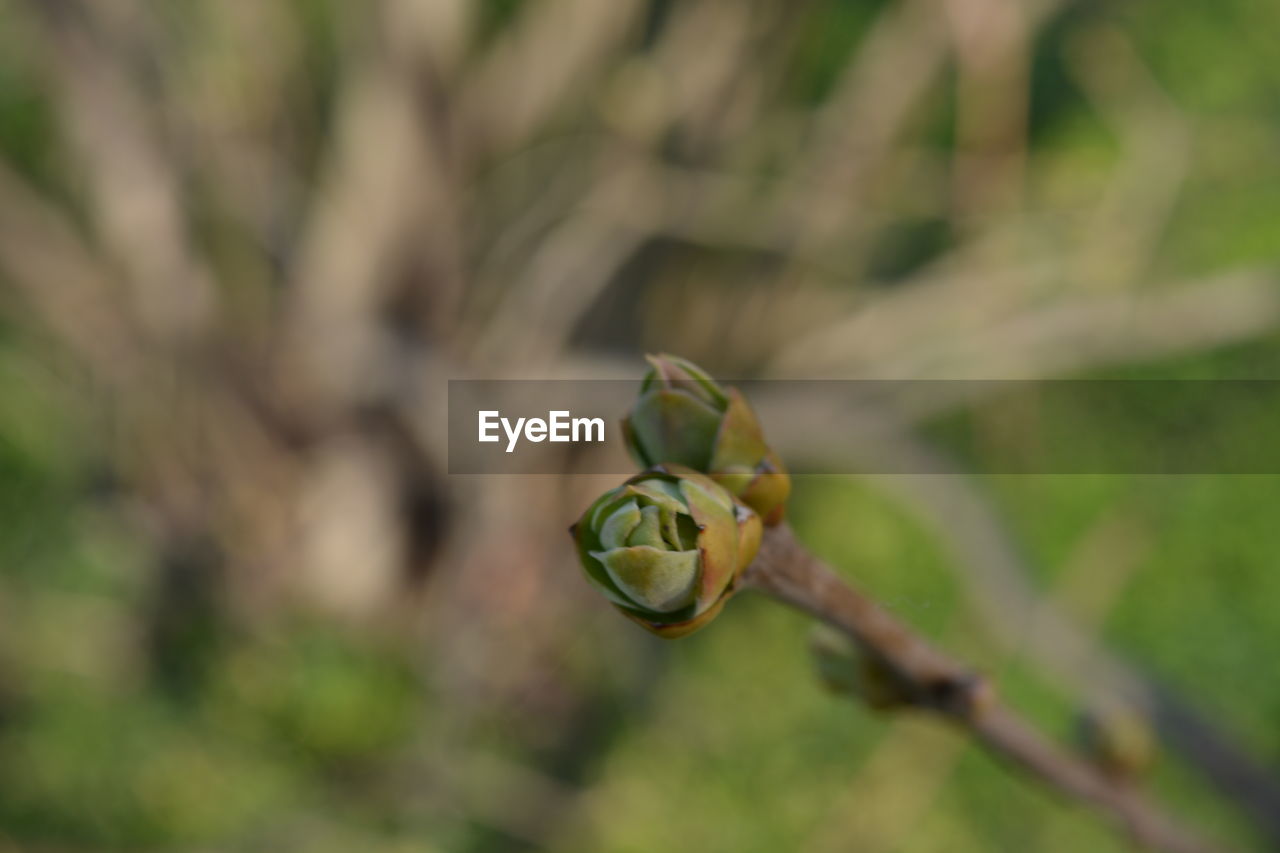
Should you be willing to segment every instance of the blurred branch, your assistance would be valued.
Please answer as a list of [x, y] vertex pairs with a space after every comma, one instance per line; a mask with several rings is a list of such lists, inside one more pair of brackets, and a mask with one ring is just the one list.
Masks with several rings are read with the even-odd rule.
[[166, 143], [159, 114], [137, 84], [121, 41], [142, 38], [134, 29], [143, 14], [127, 5], [114, 16], [98, 4], [68, 3], [62, 12], [40, 9], [52, 72], [63, 95], [57, 101], [84, 172], [98, 232], [114, 265], [126, 273], [118, 279], [127, 289], [130, 305], [143, 333], [167, 345], [187, 344], [210, 329], [215, 307], [212, 279], [190, 249], [179, 177], [170, 148]]
[[111, 297], [108, 281], [98, 268], [96, 257], [66, 216], [24, 183], [21, 177], [0, 160], [0, 264], [21, 297], [25, 308], [84, 364], [92, 365], [96, 376], [121, 380], [136, 371], [142, 350], [129, 321]]
[[963, 568], [968, 588], [987, 632], [995, 639], [1032, 660], [1069, 689], [1088, 700], [1118, 696], [1137, 705], [1153, 720], [1165, 741], [1199, 769], [1215, 787], [1273, 841], [1280, 840], [1280, 787], [1267, 769], [1178, 694], [1111, 651], [1054, 603], [1038, 595], [1029, 580], [1030, 572], [990, 500], [953, 464], [920, 443], [905, 438], [879, 442], [874, 453], [891, 455], [922, 475], [879, 475], [872, 478], [932, 526]]
[[957, 220], [962, 228], [970, 228], [1001, 213], [1016, 209], [1022, 202], [1026, 149], [1031, 26], [1020, 2], [1009, 0], [948, 0], [943, 4], [949, 20], [957, 64], [957, 103], [954, 196]]
[[592, 211], [593, 204], [613, 205], [625, 198], [638, 207], [652, 203], [653, 190], [636, 180], [634, 173], [625, 170], [600, 182], [580, 211], [551, 233], [527, 262], [523, 275], [508, 292], [505, 300], [476, 343], [474, 357], [479, 363], [509, 370], [516, 367], [544, 366], [560, 352], [578, 318], [587, 310], [625, 260], [639, 247], [649, 232], [602, 221]]
[[[889, 730], [863, 769], [831, 811], [831, 819], [814, 846], [815, 851], [843, 851], [850, 837], [858, 837], [861, 853], [898, 849], [906, 833], [921, 820], [951, 776], [967, 741], [949, 732], [914, 724], [910, 718], [894, 717]], [[1143, 549], [1127, 517], [1108, 516], [1086, 532], [1070, 558], [1071, 567], [1062, 571], [1057, 582], [1041, 605], [1062, 606], [1091, 627], [1097, 625], [1112, 608], [1133, 576], [1137, 553]], [[971, 617], [947, 630], [945, 644], [951, 646], [973, 638]], [[1022, 649], [1008, 648], [1010, 660], [1024, 657]]]
[[1189, 169], [1193, 136], [1186, 117], [1145, 67], [1133, 46], [1120, 32], [1106, 28], [1075, 39], [1069, 52], [1070, 66], [1092, 103], [1120, 139], [1125, 156], [1097, 207], [1082, 242], [1084, 249], [1077, 265], [1083, 280], [1117, 287], [1142, 275], [1172, 212]]
[[[1032, 573], [996, 508], [965, 471], [936, 450], [906, 433], [906, 426], [944, 409], [935, 394], [922, 401], [904, 400], [901, 410], [881, 411], [868, 402], [849, 409], [834, 405], [804, 408], [798, 400], [759, 395], [755, 402], [779, 452], [791, 457], [822, 458], [831, 463], [871, 469], [918, 473], [865, 475], [872, 483], [905, 506], [937, 535], [954, 559], [984, 630], [996, 641], [1036, 662], [1042, 673], [1085, 701], [1118, 697], [1141, 708], [1156, 724], [1163, 738], [1271, 839], [1280, 839], [1280, 787], [1266, 767], [1185, 699], [1106, 647], [1058, 605], [1045, 599], [1031, 583]], [[812, 434], [798, 425], [825, 422], [839, 441], [815, 447]], [[991, 389], [999, 383], [963, 382], [939, 384]]]
[[612, 0], [606, 4], [588, 0], [551, 0], [543, 3], [522, 5], [518, 18], [489, 51], [467, 81], [459, 99], [465, 114], [461, 123], [472, 131], [473, 141], [486, 150], [507, 150], [516, 147], [540, 126], [569, 96], [585, 86], [643, 9], [639, 0]]
[[[792, 172], [800, 176], [801, 194], [783, 201], [780, 205], [804, 223], [796, 253], [802, 255], [812, 246], [839, 234], [857, 233], [858, 200], [865, 201], [868, 181], [889, 152], [910, 115], [940, 72], [947, 54], [944, 34], [933, 2], [911, 2], [886, 6], [854, 60], [845, 69], [833, 93], [814, 120], [813, 138]], [[819, 188], [822, 194], [816, 201], [808, 193]], [[912, 58], [904, 64], [904, 54]]]
[[[998, 379], [1058, 376], [1101, 366], [1173, 355], [1261, 335], [1274, 327], [1280, 318], [1280, 295], [1273, 270], [1247, 270], [1180, 285], [1103, 293], [1073, 288], [1042, 305], [1036, 303], [1052, 289], [1057, 278], [1048, 266], [1036, 270], [1007, 271], [1000, 275], [974, 273], [942, 277], [883, 297], [865, 309], [797, 341], [779, 353], [770, 372], [817, 376], [862, 376], [879, 379], [966, 378]], [[1021, 277], [1024, 286], [1010, 286]]]
[[[383, 373], [381, 359], [385, 354], [380, 316], [395, 278], [394, 260], [403, 256], [412, 239], [421, 239], [415, 214], [424, 205], [440, 206], [444, 201], [443, 176], [432, 161], [434, 145], [418, 117], [413, 94], [397, 70], [380, 63], [352, 74], [340, 102], [335, 139], [317, 197], [303, 230], [293, 272], [285, 330], [291, 362], [304, 386], [327, 405], [342, 407], [380, 390], [375, 380]], [[406, 184], [418, 188], [413, 194], [401, 191]]]
[[1152, 849], [1177, 853], [1203, 853], [1216, 849], [1185, 828], [1134, 789], [1119, 784], [1085, 761], [1056, 747], [1016, 713], [1001, 704], [989, 682], [938, 651], [836, 575], [797, 541], [786, 524], [767, 529], [758, 556], [740, 579], [744, 588], [756, 589], [808, 613], [841, 630], [898, 676], [912, 706], [942, 715], [970, 732], [984, 747], [1064, 795], [1086, 803], [1124, 827], [1137, 842]]

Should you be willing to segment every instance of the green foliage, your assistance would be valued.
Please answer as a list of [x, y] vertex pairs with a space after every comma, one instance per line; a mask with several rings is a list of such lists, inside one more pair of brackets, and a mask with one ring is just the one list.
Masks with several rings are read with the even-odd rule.
[[[414, 853], [521, 848], [483, 809], [470, 816], [458, 792], [403, 790], [397, 770], [420, 758], [432, 718], [431, 678], [406, 640], [286, 611], [252, 629], [221, 618], [215, 583], [207, 621], [157, 627], [158, 571], [109, 503], [111, 472], [98, 469], [107, 437], [76, 400], [52, 393], [75, 382], [45, 362], [39, 339], [0, 325], [0, 850], [280, 851], [285, 828], [305, 826], [306, 851]], [[1097, 821], [1034, 790], [988, 757], [926, 723], [877, 717], [821, 691], [804, 659], [809, 620], [745, 594], [708, 630], [682, 641], [677, 652], [584, 644], [539, 684], [558, 701], [577, 690], [605, 692], [609, 721], [571, 732], [590, 756], [562, 775], [587, 785], [549, 849], [587, 853], [686, 851], [763, 853], [810, 848], [856, 824], [867, 771], [887, 793], [874, 814], [901, 821], [900, 852], [1121, 850]], [[1079, 38], [1112, 26], [1123, 30], [1188, 129], [1187, 173], [1167, 219], [1157, 223], [1150, 273], [1156, 284], [1280, 261], [1280, 62], [1280, 5], [1250, 0], [1217, 3], [1076, 4], [1039, 34], [1030, 61], [1028, 204], [1048, 209], [1050, 232], [1090, 211], [1126, 155], [1120, 133], [1086, 89], [1071, 54]], [[1266, 668], [1280, 646], [1275, 519], [1280, 476], [988, 475], [975, 478], [1009, 526], [1035, 583], [1045, 592], [1070, 583], [1077, 554], [1097, 527], [1119, 517], [1137, 529], [1143, 548], [1100, 627], [1105, 642], [1190, 697], [1257, 756], [1280, 756], [1280, 682]], [[1079, 709], [1033, 662], [994, 642], [969, 601], [962, 567], [935, 534], [871, 481], [799, 476], [788, 513], [804, 541], [912, 625], [995, 674], [1008, 700], [1064, 740]], [[61, 117], [17, 3], [0, 0], [0, 156], [7, 166], [60, 199], [80, 180], [62, 161]], [[289, 0], [285, 14], [302, 34], [280, 136], [297, 181], [313, 179], [329, 151], [337, 95], [345, 83], [350, 6], [328, 0]], [[762, 95], [799, 118], [825, 103], [886, 3], [824, 0], [795, 13], [791, 60]], [[934, 260], [956, 240], [943, 199], [894, 198], [866, 215], [890, 219], [869, 251], [873, 278], [895, 279]], [[1280, 347], [1272, 340], [1096, 378], [1280, 377]], [[1158, 763], [1152, 784], [1176, 809], [1247, 850], [1259, 844], [1176, 756]], [[1050, 419], [1044, 437], [1066, 452], [1084, 453], [1102, 435], [1110, 453], [1142, 438], [1124, 414], [1074, 409]], [[955, 68], [913, 118], [923, 163], [953, 158]], [[520, 739], [537, 712], [484, 706], [485, 734], [516, 762], [539, 752]], [[970, 412], [930, 433], [979, 472], [991, 462], [979, 416]], [[216, 37], [175, 3], [163, 20], [182, 50], [216, 50]], [[478, 5], [477, 43], [490, 45], [529, 3], [489, 0]], [[1256, 412], [1225, 425], [1232, 440], [1275, 436], [1280, 424]], [[884, 768], [882, 750], [899, 748], [904, 739], [936, 751]], [[466, 769], [505, 800], [522, 794], [497, 772]], [[441, 83], [424, 67], [414, 81], [434, 107]], [[627, 691], [635, 667], [653, 676], [641, 703]], [[463, 815], [439, 821], [427, 806], [436, 799]], [[780, 143], [757, 157], [773, 169], [788, 147]], [[675, 3], [654, 3], [651, 24], [670, 18]], [[14, 308], [0, 270], [0, 317]], [[808, 132], [799, 122], [775, 130], [782, 140]], [[752, 253], [741, 264], [744, 276], [761, 264]]]

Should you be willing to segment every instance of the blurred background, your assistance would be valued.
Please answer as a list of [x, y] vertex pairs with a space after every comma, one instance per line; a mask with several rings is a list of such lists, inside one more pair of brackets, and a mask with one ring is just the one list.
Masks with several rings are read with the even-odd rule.
[[[706, 632], [665, 644], [619, 618], [580, 578], [564, 529], [611, 479], [571, 474], [583, 460], [566, 453], [563, 476], [449, 477], [443, 405], [447, 378], [639, 378], [645, 350], [677, 352], [728, 378], [923, 378], [1280, 379], [1280, 6], [1265, 3], [1062, 0], [277, 0], [0, 0], [0, 851], [463, 851], [1106, 851], [1127, 849], [1098, 819], [1039, 790], [931, 720], [877, 715], [821, 691], [806, 655], [806, 619], [745, 595]], [[1280, 545], [1278, 476], [999, 475], [984, 468], [982, 450], [1042, 416], [1033, 404], [1001, 409], [962, 392], [898, 418], [874, 453], [909, 455], [919, 476], [800, 477], [790, 517], [804, 540], [920, 630], [997, 677], [1010, 702], [1065, 742], [1084, 708], [1122, 704], [1160, 730], [1161, 758], [1143, 785], [1232, 849], [1280, 849]], [[780, 453], [869, 453], [852, 438], [864, 413], [783, 409], [757, 401]], [[1091, 441], [1126, 430], [1116, 413], [1077, 410], [1068, 423]], [[976, 438], [959, 454], [926, 427], [933, 417], [963, 418]], [[1248, 423], [1242, 441], [1274, 441], [1275, 426]]]

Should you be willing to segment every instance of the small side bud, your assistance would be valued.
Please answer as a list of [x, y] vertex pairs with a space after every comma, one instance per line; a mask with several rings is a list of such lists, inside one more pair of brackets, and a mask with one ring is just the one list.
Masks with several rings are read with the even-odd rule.
[[1077, 737], [1085, 754], [1108, 775], [1117, 780], [1132, 781], [1149, 770], [1156, 757], [1156, 739], [1149, 723], [1143, 714], [1130, 705], [1111, 704], [1104, 707], [1092, 708], [1079, 715], [1077, 722]]
[[880, 660], [834, 629], [826, 626], [817, 626], [810, 635], [810, 647], [819, 679], [828, 690], [837, 694], [856, 698], [875, 710], [884, 711], [900, 708], [911, 704], [909, 693], [899, 677]]
[[672, 463], [703, 472], [759, 514], [765, 524], [781, 522], [783, 508], [790, 491], [790, 479], [780, 460], [765, 441], [755, 413], [737, 389], [720, 387], [704, 370], [684, 359], [667, 355], [648, 356], [651, 368], [642, 382], [639, 397], [622, 424], [627, 445], [634, 458], [644, 466]]

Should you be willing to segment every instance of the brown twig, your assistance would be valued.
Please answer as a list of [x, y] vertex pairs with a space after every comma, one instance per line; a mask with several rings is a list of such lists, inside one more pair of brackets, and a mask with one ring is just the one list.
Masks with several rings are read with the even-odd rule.
[[901, 679], [901, 685], [912, 706], [941, 714], [969, 731], [987, 749], [1065, 795], [1087, 804], [1125, 828], [1137, 843], [1149, 849], [1179, 853], [1206, 853], [1217, 848], [1182, 826], [1133, 788], [1116, 782], [1085, 761], [1058, 747], [1012, 710], [1001, 704], [988, 680], [939, 651], [854, 588], [800, 544], [785, 523], [766, 530], [759, 554], [743, 575], [741, 586], [757, 590], [807, 612], [847, 634]]

